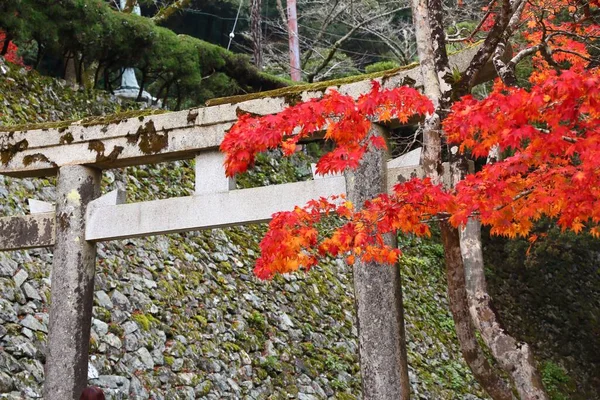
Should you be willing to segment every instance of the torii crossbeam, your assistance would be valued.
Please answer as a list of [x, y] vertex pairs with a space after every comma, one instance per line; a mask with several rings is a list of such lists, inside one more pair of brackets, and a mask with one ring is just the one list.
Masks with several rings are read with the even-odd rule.
[[[397, 159], [389, 169], [379, 154], [375, 181], [356, 182], [364, 171], [346, 177], [338, 176], [282, 185], [236, 190], [224, 173], [218, 146], [241, 112], [263, 115], [279, 112], [287, 106], [286, 96], [270, 97], [265, 92], [262, 98], [177, 112], [136, 117], [93, 125], [79, 122], [53, 128], [0, 132], [0, 174], [17, 177], [58, 175], [56, 204], [51, 207], [33, 207], [31, 215], [0, 218], [0, 251], [55, 246], [52, 270], [51, 306], [44, 392], [47, 399], [77, 399], [87, 383], [87, 369], [95, 268], [96, 242], [110, 240], [213, 228], [267, 221], [276, 211], [289, 210], [314, 198], [348, 192], [350, 198], [356, 185], [369, 186], [369, 192], [378, 193], [391, 187], [399, 177], [418, 173], [419, 166], [403, 164]], [[383, 400], [399, 398], [401, 344], [398, 339], [403, 326], [399, 304], [400, 283], [398, 273], [392, 268], [373, 272], [368, 268], [355, 281], [360, 326], [359, 337], [364, 398]], [[196, 190], [194, 196], [125, 204], [123, 193], [113, 192], [100, 197], [101, 169], [195, 158]], [[408, 78], [419, 88], [422, 80], [419, 68], [414, 67], [378, 79], [384, 88], [397, 87]], [[356, 97], [371, 90], [370, 79], [337, 86], [339, 92]], [[463, 71], [477, 49], [473, 47], [451, 57], [451, 65]], [[323, 91], [299, 90], [295, 97], [304, 100], [321, 96]], [[375, 126], [379, 134], [384, 134], [385, 127]], [[372, 334], [386, 331], [374, 340]]]

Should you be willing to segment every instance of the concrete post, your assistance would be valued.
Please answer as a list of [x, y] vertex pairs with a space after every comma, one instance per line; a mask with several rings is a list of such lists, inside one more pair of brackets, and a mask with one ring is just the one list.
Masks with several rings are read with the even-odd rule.
[[226, 177], [225, 173], [224, 162], [225, 158], [224, 154], [218, 151], [209, 151], [201, 153], [195, 157], [195, 194], [198, 195], [215, 193], [220, 192], [225, 192], [236, 189], [235, 179]]
[[100, 171], [86, 167], [74, 165], [61, 167], [59, 171], [57, 190], [56, 217], [56, 240], [52, 270], [51, 303], [48, 342], [45, 370], [44, 396], [46, 399], [77, 400], [87, 383], [88, 359], [94, 284], [96, 245], [85, 241], [85, 215], [87, 204], [100, 195]]
[[[368, 263], [356, 261], [353, 268], [359, 342], [359, 349], [363, 394], [363, 400], [408, 400], [410, 393], [407, 365], [400, 272], [398, 266], [380, 265], [372, 262]], [[365, 155], [357, 171], [345, 172], [347, 191], [347, 197], [357, 208], [361, 207], [364, 201], [386, 191], [386, 153], [380, 150], [371, 149]], [[385, 132], [380, 126], [374, 126], [370, 134], [382, 136]], [[385, 239], [388, 244], [396, 244], [396, 237], [390, 234]]]

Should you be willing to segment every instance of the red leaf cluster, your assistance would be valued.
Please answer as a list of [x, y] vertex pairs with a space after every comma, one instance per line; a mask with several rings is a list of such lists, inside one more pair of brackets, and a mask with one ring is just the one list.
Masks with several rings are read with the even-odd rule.
[[[8, 50], [4, 57], [8, 61], [12, 63], [17, 65], [24, 66], [22, 58], [18, 54], [18, 48], [14, 43], [10, 42], [8, 46]], [[0, 31], [0, 48], [4, 47], [6, 36], [5, 32]]]
[[335, 145], [334, 150], [326, 154], [317, 164], [317, 173], [324, 175], [333, 172], [340, 172], [347, 168], [356, 168], [369, 143], [382, 148], [385, 144], [379, 139], [373, 139], [368, 136], [372, 119], [384, 120], [394, 118], [404, 123], [413, 115], [422, 115], [433, 112], [432, 102], [413, 88], [405, 87], [392, 90], [382, 90], [378, 82], [373, 82], [372, 90], [357, 100], [333, 90], [327, 93], [321, 99], [313, 99], [290, 107], [280, 113], [259, 118], [249, 115], [242, 115], [237, 124], [232, 127], [221, 144], [221, 149], [226, 155], [225, 166], [228, 177], [244, 171], [252, 165], [257, 154], [264, 151], [281, 147], [286, 155], [293, 154], [298, 142], [319, 132], [325, 132], [325, 139], [332, 141]]
[[[598, 70], [584, 70], [576, 67], [561, 73], [549, 72], [546, 80], [529, 90], [506, 87], [497, 82], [489, 98], [480, 101], [468, 96], [455, 104], [443, 125], [448, 142], [458, 144], [461, 151], [480, 157], [486, 156], [493, 145], [499, 145], [510, 155], [500, 162], [487, 166], [458, 183], [452, 191], [448, 191], [426, 179], [414, 179], [395, 186], [392, 194], [383, 194], [365, 203], [359, 211], [341, 197], [314, 200], [304, 207], [274, 215], [261, 245], [261, 255], [256, 264], [255, 274], [265, 280], [276, 274], [312, 268], [323, 255], [345, 255], [350, 263], [356, 258], [383, 263], [394, 263], [401, 252], [385, 245], [383, 234], [397, 230], [418, 235], [429, 235], [427, 222], [434, 218], [447, 218], [457, 227], [474, 214], [496, 234], [512, 237], [528, 235], [534, 221], [544, 215], [556, 218], [563, 228], [578, 232], [587, 227], [593, 235], [600, 236], [600, 74]], [[243, 117], [227, 136], [222, 147], [227, 153], [227, 166], [230, 174], [247, 168], [256, 153], [283, 143], [292, 143], [320, 129], [327, 129], [327, 136], [339, 146], [321, 160], [321, 172], [336, 171], [356, 165], [370, 144], [368, 137], [369, 119], [388, 115], [397, 117], [432, 111], [430, 103], [414, 90], [406, 88], [382, 91], [375, 85], [372, 92], [355, 101], [338, 93], [331, 93], [323, 99], [297, 105], [275, 116]], [[334, 215], [340, 220], [339, 228], [324, 233], [318, 229], [324, 217]], [[384, 146], [379, 140], [373, 145]], [[402, 99], [396, 104], [390, 99]]]

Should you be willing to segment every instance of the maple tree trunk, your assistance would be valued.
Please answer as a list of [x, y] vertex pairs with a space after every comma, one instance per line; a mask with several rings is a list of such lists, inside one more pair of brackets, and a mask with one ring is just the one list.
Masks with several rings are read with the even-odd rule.
[[[452, 88], [444, 81], [444, 77], [449, 70], [448, 61], [444, 42], [443, 29], [440, 29], [443, 9], [440, 1], [412, 0], [413, 18], [416, 30], [417, 47], [424, 87], [424, 92], [432, 101], [436, 109], [434, 113], [426, 118], [423, 127], [423, 150], [421, 161], [425, 176], [431, 178], [434, 183], [441, 183], [444, 172], [441, 153], [442, 111], [448, 105]], [[497, 370], [490, 365], [475, 336], [475, 329], [470, 318], [466, 292], [464, 270], [461, 256], [458, 230], [443, 221], [442, 232], [447, 267], [449, 301], [462, 353], [474, 376], [488, 394], [496, 400], [513, 400], [511, 388], [500, 376]]]
[[421, 74], [423, 78], [424, 88], [424, 93], [434, 104], [436, 112], [425, 119], [423, 126], [423, 150], [421, 158], [421, 162], [425, 176], [430, 177], [434, 183], [439, 183], [443, 174], [443, 169], [441, 161], [441, 119], [437, 111], [439, 105], [439, 101], [442, 96], [442, 91], [436, 70], [434, 51], [432, 43], [433, 41], [429, 21], [429, 10], [427, 0], [413, 0], [412, 4], [413, 16]]
[[467, 283], [467, 298], [471, 316], [485, 343], [490, 350], [502, 369], [509, 374], [521, 399], [526, 400], [547, 400], [548, 396], [545, 392], [540, 375], [536, 367], [532, 351], [527, 343], [517, 341], [504, 330], [491, 304], [492, 300], [488, 293], [485, 277], [481, 239], [481, 225], [479, 221], [471, 218], [461, 233], [461, 248]]
[[[360, 364], [364, 400], [408, 400], [410, 396], [410, 388], [406, 350], [400, 269], [397, 265], [392, 266], [356, 260], [353, 270], [358, 331]], [[359, 210], [365, 201], [374, 197], [386, 190], [386, 152], [371, 147], [361, 161], [360, 165], [356, 170], [346, 172], [347, 197]], [[395, 235], [388, 233], [385, 237], [386, 244], [394, 247], [396, 240]], [[374, 126], [370, 134], [381, 135], [385, 132], [381, 127]]]
[[494, 368], [490, 365], [477, 341], [473, 324], [470, 317], [467, 297], [465, 273], [460, 247], [459, 230], [451, 226], [446, 220], [440, 223], [442, 239], [445, 253], [449, 302], [455, 324], [456, 331], [460, 344], [462, 354], [477, 380], [491, 397], [495, 400], [511, 400], [513, 397], [510, 386], [498, 375]]

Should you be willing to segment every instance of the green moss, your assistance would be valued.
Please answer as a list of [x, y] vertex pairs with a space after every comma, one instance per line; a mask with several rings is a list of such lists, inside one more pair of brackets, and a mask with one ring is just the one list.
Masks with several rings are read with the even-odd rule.
[[206, 102], [206, 106], [212, 106], [224, 104], [234, 104], [250, 100], [271, 97], [285, 97], [290, 105], [296, 104], [301, 93], [308, 92], [323, 91], [330, 87], [334, 87], [366, 80], [380, 78], [388, 78], [392, 77], [400, 72], [412, 69], [418, 67], [418, 63], [413, 63], [408, 65], [397, 68], [387, 71], [380, 71], [373, 73], [348, 77], [327, 81], [318, 82], [309, 84], [301, 84], [267, 91], [236, 96], [212, 99]]
[[247, 319], [250, 326], [261, 331], [265, 330], [266, 326], [266, 324], [265, 320], [263, 316], [259, 311], [254, 310]]
[[269, 375], [265, 369], [258, 367], [259, 368], [255, 368], [256, 374], [257, 376], [261, 381], [266, 379]]
[[151, 115], [163, 114], [169, 111], [165, 110], [148, 109], [142, 110], [133, 110], [102, 116], [87, 117], [79, 120], [70, 120], [55, 122], [48, 122], [33, 124], [27, 124], [0, 126], [0, 132], [15, 132], [35, 130], [43, 130], [56, 129], [62, 132], [63, 131], [73, 125], [79, 125], [87, 127], [97, 125], [102, 125], [117, 124], [125, 120], [132, 118], [139, 118]]
[[212, 382], [207, 380], [203, 382], [202, 381], [200, 388], [196, 393], [197, 396], [205, 396], [209, 394], [212, 388]]
[[108, 329], [109, 332], [119, 337], [123, 337], [124, 333], [124, 329], [118, 324], [114, 323], [110, 323]]
[[149, 314], [145, 314], [140, 312], [134, 312], [131, 317], [140, 327], [142, 330], [146, 331], [150, 330], [152, 324], [156, 324], [160, 322], [160, 321], [156, 319], [156, 318]]
[[165, 355], [164, 358], [165, 364], [168, 366], [172, 366], [175, 361], [175, 359], [174, 357]]
[[204, 316], [200, 315], [197, 315], [193, 317], [198, 323], [200, 326], [201, 327], [205, 328], [208, 324], [208, 322], [207, 320]]
[[541, 370], [542, 380], [551, 400], [568, 400], [572, 397], [569, 394], [571, 388], [568, 386], [572, 385], [571, 379], [567, 376], [566, 371], [553, 362], [548, 361], [543, 363]]
[[230, 353], [236, 352], [236, 353], [241, 351], [241, 347], [238, 345], [232, 342], [226, 342], [221, 345], [224, 350]]

